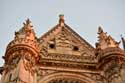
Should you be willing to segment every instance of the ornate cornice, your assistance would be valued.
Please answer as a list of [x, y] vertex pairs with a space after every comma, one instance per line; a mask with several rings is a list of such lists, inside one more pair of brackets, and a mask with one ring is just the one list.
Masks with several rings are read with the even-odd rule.
[[125, 58], [125, 54], [124, 51], [119, 48], [110, 47], [110, 48], [105, 49], [100, 51], [98, 57], [99, 57], [99, 61], [100, 61], [106, 58], [110, 57], [114, 57], [115, 56]]
[[21, 39], [16, 39], [12, 41], [8, 44], [7, 49], [8, 50], [15, 46], [21, 45], [24, 46], [22, 45], [27, 46], [28, 46], [32, 48], [38, 52], [39, 52], [39, 49], [37, 41], [34, 41], [29, 39], [19, 38]]
[[51, 59], [49, 60], [53, 59], [58, 60], [71, 61], [77, 62], [90, 63], [97, 63], [98, 62], [96, 58], [93, 56], [88, 56], [90, 55], [86, 56], [79, 56], [75, 55], [61, 54], [48, 54], [47, 56], [43, 56], [42, 59]]
[[92, 71], [97, 70], [98, 72], [98, 69], [96, 67], [96, 62], [95, 64], [93, 63], [87, 63], [77, 62], [63, 61], [59, 61], [55, 60], [43, 59], [45, 60], [41, 60], [38, 65], [40, 67], [46, 67], [44, 68], [48, 67], [53, 68], [58, 68], [67, 69], [68, 68], [70, 70], [76, 70], [74, 69], [79, 70], [85, 70]]

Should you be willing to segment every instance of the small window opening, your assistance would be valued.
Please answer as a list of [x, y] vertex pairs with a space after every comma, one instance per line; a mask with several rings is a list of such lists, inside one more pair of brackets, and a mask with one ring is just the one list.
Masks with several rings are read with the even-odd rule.
[[60, 80], [59, 79], [59, 83], [62, 83], [64, 81]]
[[55, 44], [51, 44], [48, 46], [52, 49], [55, 48]]
[[74, 51], [78, 51], [80, 49], [76, 46], [74, 46], [73, 49]]
[[65, 79], [64, 83], [68, 83], [67, 79], [66, 81]]

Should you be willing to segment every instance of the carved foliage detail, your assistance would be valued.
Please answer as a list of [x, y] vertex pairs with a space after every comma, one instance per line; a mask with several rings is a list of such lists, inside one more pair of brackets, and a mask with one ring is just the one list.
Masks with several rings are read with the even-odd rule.
[[109, 82], [110, 82], [116, 78], [118, 78], [120, 76], [121, 68], [122, 65], [119, 63], [119, 58], [112, 58], [115, 59], [107, 63], [104, 69], [105, 77], [106, 78], [107, 78]]
[[100, 42], [96, 43], [97, 50], [98, 49], [104, 49], [110, 47], [119, 47], [119, 43], [121, 43], [116, 41], [109, 35], [108, 37], [107, 32], [106, 33], [102, 31], [104, 30], [100, 27], [99, 27], [98, 31], [99, 37], [98, 35], [99, 41]]
[[35, 59], [36, 58], [32, 57], [33, 56], [29, 53], [27, 51], [24, 55], [23, 60], [23, 62], [25, 70], [31, 72], [31, 74], [35, 74], [34, 73], [36, 69], [35, 68], [35, 62], [36, 64]]
[[40, 52], [41, 58], [52, 59], [63, 60], [80, 61], [84, 62], [83, 61], [87, 62], [90, 61], [96, 61], [96, 57], [94, 55], [94, 50], [90, 51], [88, 47], [87, 47], [85, 43], [83, 45], [78, 38], [77, 40], [75, 36], [74, 37], [72, 33], [68, 33], [67, 29], [64, 27], [62, 27], [62, 30], [54, 37], [56, 38], [49, 39], [45, 44], [40, 46], [40, 50], [41, 48]]
[[99, 74], [91, 74], [91, 78], [95, 80], [96, 83], [108, 83], [107, 79], [103, 76]]
[[49, 74], [55, 73], [57, 71], [51, 70], [46, 70], [38, 68], [37, 71], [37, 81], [38, 81], [43, 77], [48, 75]]
[[70, 44], [71, 41], [71, 38], [69, 38], [69, 33], [68, 35], [64, 28], [62, 28], [62, 30], [58, 35], [56, 38], [56, 46], [58, 47], [62, 47], [71, 48], [71, 44], [70, 46], [71, 42]]

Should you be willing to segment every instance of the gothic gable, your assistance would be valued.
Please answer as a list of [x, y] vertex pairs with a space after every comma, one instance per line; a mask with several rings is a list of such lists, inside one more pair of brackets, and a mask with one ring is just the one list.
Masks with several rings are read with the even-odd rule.
[[39, 39], [39, 46], [41, 50], [40, 53], [41, 57], [45, 59], [49, 59], [64, 60], [71, 61], [69, 60], [73, 61], [88, 62], [94, 61], [94, 57], [95, 57], [94, 53], [95, 49], [85, 40], [82, 38], [66, 24], [62, 22], [62, 23], [57, 24], [56, 26], [46, 33], [41, 37]]
[[[3, 58], [5, 61], [3, 67], [0, 67], [0, 74], [2, 74], [1, 82], [0, 83], [32, 83], [121, 83], [125, 82], [125, 50], [122, 50], [119, 46], [119, 42], [115, 41], [111, 36], [104, 32], [102, 28], [100, 26], [98, 31], [99, 37], [98, 35], [99, 40], [96, 44], [96, 48], [94, 48], [85, 40], [81, 37], [66, 24], [65, 25], [64, 16], [60, 15], [59, 23], [49, 31], [39, 38], [37, 38], [31, 24], [29, 18], [24, 25], [20, 30], [15, 33], [15, 38], [8, 44], [5, 55]], [[125, 45], [125, 41], [122, 37], [123, 44]]]

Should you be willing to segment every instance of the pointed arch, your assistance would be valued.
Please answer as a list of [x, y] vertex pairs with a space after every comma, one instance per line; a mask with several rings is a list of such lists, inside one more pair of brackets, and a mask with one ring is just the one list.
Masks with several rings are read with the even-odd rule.
[[[81, 82], [79, 83], [95, 83], [94, 80], [93, 80], [87, 76], [75, 73], [64, 72], [60, 72], [58, 73], [54, 73], [46, 76], [41, 79], [38, 83], [51, 83], [52, 80], [55, 80], [64, 79], [62, 80], [67, 79], [66, 82], [69, 78], [69, 80], [73, 80], [72, 79], [80, 82], [77, 83]], [[53, 81], [53, 83], [54, 83], [54, 82]], [[65, 82], [64, 81], [64, 83], [65, 83]], [[68, 83], [68, 82], [67, 81], [67, 83]]]

